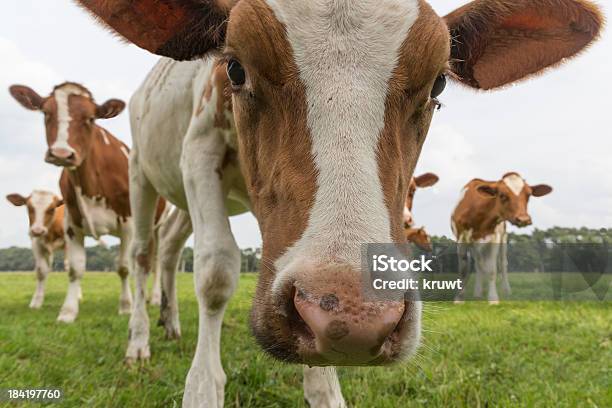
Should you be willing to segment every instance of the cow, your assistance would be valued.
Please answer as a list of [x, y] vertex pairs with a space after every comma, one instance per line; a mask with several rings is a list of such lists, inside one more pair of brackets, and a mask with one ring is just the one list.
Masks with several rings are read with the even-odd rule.
[[[415, 301], [371, 301], [361, 294], [360, 256], [362, 243], [404, 243], [403, 210], [411, 175], [448, 78], [476, 89], [491, 90], [528, 78], [577, 54], [597, 38], [604, 20], [598, 8], [587, 0], [475, 0], [441, 19], [425, 0], [324, 0], [302, 1], [274, 0], [79, 0], [80, 4], [110, 29], [144, 49], [165, 57], [156, 65], [130, 102], [133, 137], [130, 187], [135, 226], [133, 255], [137, 287], [126, 356], [129, 361], [150, 358], [148, 317], [141, 293], [151, 264], [149, 246], [155, 198], [162, 195], [184, 212], [175, 220], [176, 242], [181, 242], [192, 227], [194, 234], [194, 281], [200, 316], [196, 352], [186, 379], [183, 407], [222, 407], [226, 380], [219, 352], [223, 314], [239, 280], [240, 255], [227, 217], [250, 210], [256, 215], [262, 235], [263, 257], [250, 319], [251, 330], [263, 350], [281, 361], [305, 365], [305, 397], [311, 406], [345, 406], [334, 365], [374, 366], [395, 363], [412, 356], [419, 345], [422, 303]], [[176, 258], [173, 251], [164, 254], [160, 248], [160, 257]]]
[[410, 243], [414, 244], [418, 247], [427, 252], [431, 252], [433, 248], [431, 239], [424, 227], [419, 228], [411, 227], [405, 229], [406, 240]]
[[[18, 207], [26, 206], [29, 220], [29, 234], [31, 242], [37, 280], [37, 287], [29, 305], [33, 309], [38, 309], [42, 307], [44, 301], [46, 280], [53, 266], [53, 257], [56, 250], [65, 250], [65, 242], [63, 229], [65, 205], [63, 203], [63, 199], [52, 192], [41, 190], [34, 190], [27, 197], [17, 193], [7, 195], [6, 197], [9, 202]], [[64, 266], [67, 270], [68, 260], [64, 259]]]
[[428, 252], [432, 250], [431, 239], [424, 228], [415, 228], [412, 210], [415, 194], [418, 188], [425, 188], [433, 186], [439, 181], [439, 177], [432, 173], [425, 173], [417, 177], [412, 177], [408, 189], [407, 196], [404, 207], [404, 228], [407, 241], [412, 243], [424, 250]]
[[[103, 235], [113, 235], [120, 239], [117, 272], [121, 280], [121, 292], [119, 306], [119, 314], [130, 314], [132, 305], [132, 297], [129, 281], [128, 251], [133, 231], [129, 201], [128, 165], [129, 151], [126, 145], [96, 123], [97, 119], [109, 119], [117, 116], [125, 109], [125, 103], [117, 99], [111, 99], [101, 105], [96, 104], [90, 91], [81, 84], [66, 82], [55, 87], [49, 96], [44, 98], [27, 86], [13, 84], [8, 91], [25, 108], [43, 113], [48, 147], [45, 157], [46, 162], [63, 168], [60, 179], [60, 188], [66, 206], [64, 227], [67, 257], [69, 261], [69, 285], [66, 297], [57, 320], [61, 322], [70, 323], [76, 319], [79, 310], [80, 282], [85, 270], [86, 262], [84, 240], [87, 235], [97, 240]], [[159, 216], [165, 204], [160, 200], [157, 207]], [[153, 296], [153, 300], [161, 301], [161, 295]]]
[[[462, 189], [461, 198], [451, 216], [451, 226], [457, 242], [459, 273], [461, 279], [467, 283], [470, 265], [470, 257], [474, 260], [476, 280], [473, 295], [478, 298], [482, 297], [482, 280], [485, 275], [488, 281], [488, 302], [493, 305], [500, 304], [497, 289], [497, 271], [501, 272], [503, 290], [509, 295], [511, 291], [507, 274], [507, 242], [506, 223], [509, 222], [518, 227], [525, 227], [533, 224], [527, 208], [530, 197], [542, 197], [552, 192], [552, 187], [546, 184], [530, 185], [516, 172], [509, 172], [498, 181], [485, 181], [481, 179], [473, 179]], [[455, 302], [463, 303], [465, 288], [463, 284], [463, 289], [457, 293]]]

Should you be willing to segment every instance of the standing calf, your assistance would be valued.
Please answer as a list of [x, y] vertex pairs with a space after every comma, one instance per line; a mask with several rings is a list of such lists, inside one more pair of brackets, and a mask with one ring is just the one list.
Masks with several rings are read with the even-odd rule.
[[[65, 250], [65, 244], [63, 227], [65, 206], [62, 199], [51, 192], [39, 190], [35, 190], [27, 197], [17, 194], [10, 194], [5, 198], [15, 206], [26, 206], [29, 219], [29, 234], [31, 238], [32, 249], [37, 277], [37, 287], [30, 303], [30, 308], [37, 309], [43, 305], [44, 300], [46, 279], [53, 266], [53, 258], [54, 252], [60, 249]], [[64, 266], [67, 271], [68, 261], [65, 256]]]
[[[475, 262], [476, 278], [474, 293], [476, 297], [482, 297], [482, 278], [487, 275], [488, 283], [488, 299], [491, 304], [499, 303], [496, 284], [498, 268], [501, 272], [502, 282], [505, 292], [509, 295], [510, 289], [507, 273], [507, 244], [506, 221], [521, 228], [532, 224], [527, 208], [530, 197], [541, 197], [552, 192], [552, 187], [543, 184], [531, 186], [516, 172], [505, 174], [500, 181], [489, 182], [476, 178], [467, 184], [462, 192], [462, 196], [451, 217], [451, 225], [458, 244], [459, 273], [463, 281], [468, 281], [470, 253]], [[463, 284], [463, 289], [457, 294], [456, 303], [462, 303], [465, 289]]]

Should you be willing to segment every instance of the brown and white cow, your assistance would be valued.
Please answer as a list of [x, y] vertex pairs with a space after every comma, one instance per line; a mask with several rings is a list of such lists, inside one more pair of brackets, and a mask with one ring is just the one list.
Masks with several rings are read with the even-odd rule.
[[[53, 266], [53, 255], [56, 250], [65, 250], [64, 229], [64, 212], [65, 208], [62, 198], [49, 191], [35, 190], [27, 197], [15, 193], [6, 196], [7, 200], [15, 206], [26, 206], [29, 220], [29, 233], [31, 241], [37, 279], [37, 287], [30, 303], [30, 308], [37, 309], [42, 307], [44, 300], [46, 279]], [[69, 260], [65, 259], [65, 269], [67, 270]]]
[[[262, 348], [280, 360], [307, 365], [304, 382], [306, 398], [312, 406], [345, 406], [333, 365], [385, 365], [410, 357], [419, 346], [421, 302], [369, 302], [361, 295], [360, 250], [362, 243], [404, 242], [402, 213], [410, 179], [447, 77], [477, 89], [495, 89], [531, 76], [578, 53], [598, 36], [603, 19], [597, 7], [585, 0], [477, 0], [441, 19], [424, 0], [204, 0], [79, 0], [81, 5], [130, 41], [150, 51], [177, 60], [190, 60], [214, 53], [212, 59], [178, 63], [164, 58], [153, 70], [130, 103], [134, 142], [131, 169], [132, 207], [134, 211], [136, 275], [141, 289], [150, 266], [148, 248], [156, 196], [161, 195], [185, 211], [177, 241], [184, 239], [190, 219], [195, 233], [195, 288], [200, 314], [197, 348], [186, 382], [182, 406], [223, 406], [225, 378], [219, 352], [223, 314], [238, 281], [240, 257], [227, 217], [251, 209], [258, 220], [263, 238], [263, 260], [251, 316], [251, 329]], [[149, 330], [144, 303], [137, 289], [127, 358], [149, 358]]]
[[48, 149], [44, 161], [64, 168], [60, 180], [60, 188], [66, 205], [65, 230], [70, 283], [66, 297], [57, 321], [72, 322], [77, 318], [79, 306], [80, 283], [86, 264], [84, 241], [86, 235], [98, 239], [103, 235], [111, 235], [121, 238], [117, 269], [121, 279], [120, 314], [130, 314], [132, 299], [129, 283], [128, 250], [133, 231], [129, 201], [128, 162], [129, 154], [128, 147], [109, 132], [96, 124], [96, 120], [113, 118], [124, 110], [125, 103], [114, 98], [101, 105], [96, 104], [90, 91], [78, 83], [66, 82], [55, 87], [49, 96], [44, 98], [26, 86], [15, 85], [10, 88], [11, 94], [24, 108], [44, 113]]
[[[496, 286], [498, 269], [501, 274], [503, 287], [506, 294], [510, 294], [510, 287], [507, 274], [507, 244], [506, 221], [518, 227], [531, 226], [532, 220], [527, 208], [530, 197], [542, 197], [552, 192], [552, 188], [544, 184], [530, 186], [517, 172], [506, 173], [500, 181], [486, 181], [479, 179], [472, 180], [463, 189], [462, 196], [451, 217], [451, 224], [458, 246], [459, 273], [464, 282], [468, 280], [470, 255], [475, 263], [476, 278], [474, 294], [477, 298], [482, 297], [482, 280], [485, 275], [488, 280], [488, 299], [491, 304], [499, 304], [499, 299]], [[457, 295], [456, 300], [458, 304], [463, 301], [465, 286]]]
[[412, 210], [415, 196], [417, 189], [430, 187], [434, 185], [439, 181], [439, 177], [433, 173], [425, 173], [417, 177], [412, 177], [408, 189], [407, 196], [404, 207], [404, 228], [407, 241], [417, 245], [422, 249], [428, 251], [432, 250], [431, 239], [424, 228], [425, 227], [415, 228], [413, 214]]

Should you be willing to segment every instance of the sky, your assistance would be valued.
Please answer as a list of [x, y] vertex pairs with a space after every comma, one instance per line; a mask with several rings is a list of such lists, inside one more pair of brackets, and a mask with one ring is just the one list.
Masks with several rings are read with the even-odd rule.
[[[530, 201], [530, 211], [536, 227], [541, 229], [555, 226], [600, 228], [612, 226], [612, 114], [610, 107], [612, 60], [612, 29], [606, 28], [599, 42], [578, 57], [559, 68], [533, 80], [493, 93], [474, 92], [451, 82], [440, 99], [445, 107], [436, 114], [415, 173], [436, 172], [441, 180], [435, 187], [417, 192], [414, 209], [416, 224], [425, 226], [431, 234], [451, 236], [449, 219], [463, 185], [475, 177], [496, 180], [508, 171], [518, 171], [531, 184], [547, 183], [555, 188], [551, 195]], [[7, 90], [11, 84], [26, 84], [45, 97], [54, 86], [67, 80], [82, 83], [90, 89], [99, 104], [110, 98], [129, 99], [158, 58], [134, 46], [122, 43], [95, 23], [69, 0], [4, 0], [0, 23], [0, 195], [18, 192], [25, 195], [35, 188], [57, 191], [60, 170], [42, 161], [46, 147], [42, 115], [25, 110], [12, 99]], [[29, 245], [26, 211], [3, 200], [0, 204], [0, 247]], [[259, 246], [261, 241], [257, 223], [251, 214], [231, 218], [232, 229], [240, 248]], [[116, 118], [98, 123], [131, 146], [128, 116], [126, 112]], [[451, 0], [435, 0], [430, 2], [439, 15], [443, 15], [466, 2]], [[612, 15], [611, 2], [600, 2], [606, 15]]]

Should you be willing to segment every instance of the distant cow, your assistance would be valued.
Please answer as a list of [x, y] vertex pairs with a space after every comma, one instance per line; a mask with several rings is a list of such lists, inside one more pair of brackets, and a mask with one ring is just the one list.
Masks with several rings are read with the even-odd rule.
[[[80, 282], [85, 270], [86, 260], [84, 242], [86, 235], [98, 239], [103, 235], [113, 235], [121, 239], [118, 260], [118, 273], [121, 279], [121, 291], [119, 313], [128, 315], [131, 311], [132, 297], [129, 285], [128, 250], [133, 232], [129, 199], [128, 165], [129, 153], [128, 147], [105, 129], [97, 125], [96, 120], [113, 118], [123, 111], [125, 103], [114, 98], [101, 105], [96, 104], [90, 91], [80, 84], [67, 82], [55, 87], [50, 95], [44, 98], [26, 86], [15, 85], [10, 88], [10, 93], [24, 108], [44, 113], [48, 149], [44, 161], [64, 168], [60, 181], [60, 188], [67, 208], [65, 226], [67, 253], [70, 265], [69, 274], [70, 283], [65, 301], [58, 317], [58, 321], [71, 322], [77, 317], [79, 306]], [[164, 204], [160, 201], [158, 207], [158, 219]], [[158, 292], [156, 302], [161, 297]]]
[[[65, 207], [61, 198], [50, 191], [34, 190], [29, 196], [25, 197], [19, 194], [10, 194], [5, 198], [15, 206], [26, 206], [29, 219], [29, 234], [31, 238], [32, 250], [35, 263], [35, 269], [38, 281], [36, 290], [30, 303], [30, 308], [37, 309], [43, 305], [45, 292], [45, 285], [48, 274], [52, 269], [54, 252], [58, 250], [65, 250], [64, 229], [64, 213]], [[66, 258], [64, 268], [67, 268], [68, 261]]]
[[[521, 228], [532, 224], [532, 220], [527, 210], [529, 197], [542, 197], [552, 192], [552, 187], [543, 184], [531, 186], [516, 172], [505, 174], [500, 181], [486, 181], [475, 179], [469, 182], [462, 191], [462, 197], [452, 215], [451, 225], [458, 244], [459, 273], [463, 280], [468, 281], [470, 253], [475, 263], [476, 276], [475, 289], [475, 297], [482, 297], [482, 279], [486, 274], [488, 281], [488, 299], [491, 304], [499, 303], [496, 283], [498, 268], [501, 273], [503, 287], [506, 293], [511, 293], [507, 275], [507, 244], [506, 221]], [[457, 303], [463, 301], [464, 291], [460, 291], [456, 298]]]
[[414, 228], [414, 221], [412, 209], [413, 208], [414, 198], [417, 188], [424, 188], [433, 186], [439, 181], [439, 177], [432, 173], [426, 173], [416, 177], [412, 177], [408, 189], [407, 197], [405, 202], [403, 215], [404, 219], [404, 228], [407, 241], [419, 246], [422, 250], [431, 251], [431, 240], [424, 227], [418, 228]]
[[[370, 366], [392, 364], [413, 355], [420, 342], [421, 302], [408, 301], [370, 301], [361, 292], [361, 250], [364, 243], [405, 243], [402, 215], [408, 184], [448, 77], [478, 89], [494, 89], [527, 78], [576, 54], [596, 38], [603, 21], [597, 7], [585, 0], [477, 0], [441, 19], [424, 0], [328, 0], [306, 1], [270, 0], [78, 0], [81, 5], [128, 40], [152, 52], [184, 62], [161, 59], [129, 103], [135, 144], [130, 164], [135, 229], [134, 264], [140, 286], [150, 270], [149, 242], [154, 211], [151, 201], [161, 194], [186, 213], [180, 223], [187, 232], [190, 219], [194, 232], [194, 281], [200, 316], [197, 346], [183, 396], [183, 407], [222, 407], [226, 377], [222, 367], [220, 349], [223, 315], [239, 280], [240, 256], [227, 216], [253, 210], [261, 229], [263, 244], [262, 264], [250, 320], [255, 337], [264, 350], [282, 361], [305, 364], [305, 397], [312, 407], [339, 407], [345, 404], [333, 365]], [[149, 321], [141, 291], [137, 289], [127, 359], [149, 358]], [[186, 232], [175, 237], [179, 243]]]

